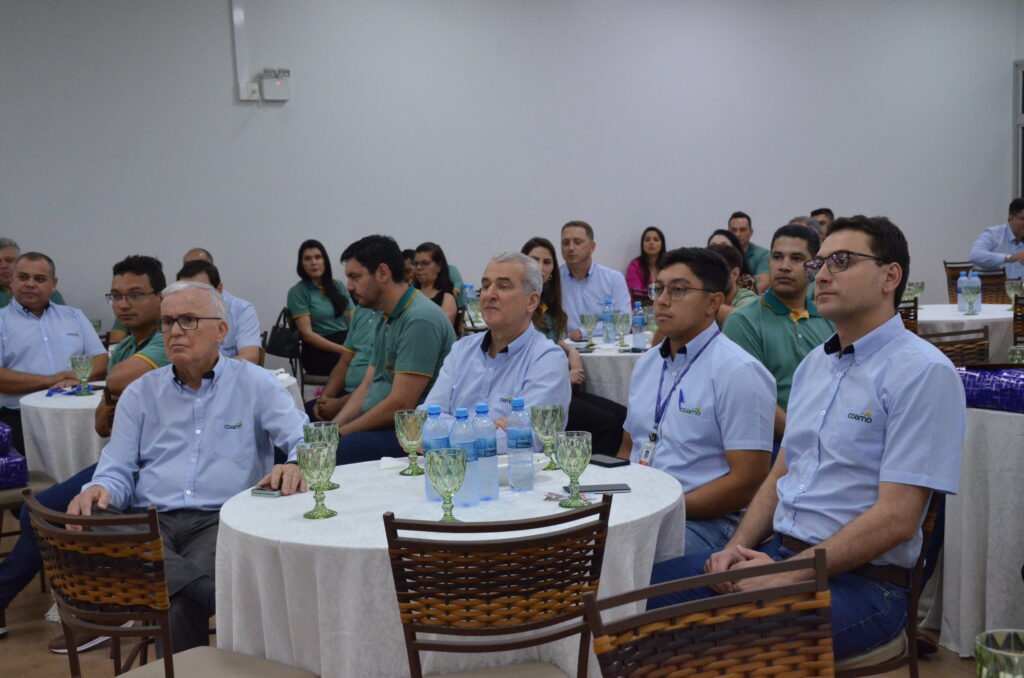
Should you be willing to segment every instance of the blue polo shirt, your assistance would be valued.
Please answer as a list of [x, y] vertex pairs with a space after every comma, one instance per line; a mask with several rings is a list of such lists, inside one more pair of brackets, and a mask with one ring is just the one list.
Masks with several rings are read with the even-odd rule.
[[[950, 361], [934, 346], [905, 329], [898, 313], [892, 318], [840, 352], [837, 335], [809, 353], [794, 374], [783, 444], [788, 471], [777, 483], [778, 503], [774, 517], [775, 531], [814, 544], [822, 542], [876, 503], [880, 481], [918, 486], [953, 495], [957, 492], [967, 408], [962, 383]], [[912, 567], [921, 549], [920, 529], [912, 540], [896, 546], [872, 563]]]
[[[13, 370], [30, 374], [47, 375], [70, 369], [70, 357], [76, 355], [102, 355], [106, 352], [91, 323], [78, 308], [50, 303], [38, 318], [13, 298], [8, 305], [0, 310], [0, 366]], [[0, 406], [12, 409], [20, 409], [19, 400], [25, 394], [0, 394]]]
[[[421, 408], [434, 404], [439, 405], [444, 413], [453, 414], [456, 408], [465, 407], [472, 412], [477, 402], [488, 402], [490, 418], [507, 417], [511, 412], [511, 402], [513, 397], [522, 397], [527, 407], [545, 405], [563, 405], [567, 416], [571, 397], [571, 387], [568, 378], [568, 362], [564, 351], [531, 326], [493, 358], [488, 353], [491, 343], [491, 332], [472, 334], [456, 342], [446, 357], [435, 382]], [[504, 431], [497, 431], [499, 453], [505, 452], [507, 448]], [[542, 446], [535, 436], [535, 448], [540, 450]]]
[[223, 291], [222, 296], [226, 304], [228, 313], [228, 332], [221, 344], [220, 353], [226, 357], [233, 358], [238, 355], [240, 348], [251, 346], [259, 347], [261, 343], [259, 322], [256, 311], [252, 304]]
[[[593, 262], [584, 280], [578, 281], [572, 276], [566, 264], [560, 266], [563, 308], [568, 318], [567, 333], [580, 328], [579, 315], [583, 313], [596, 313], [600, 316], [606, 299], [611, 299], [615, 310], [630, 313], [632, 308], [628, 289], [623, 275], [619, 272]], [[603, 332], [603, 326], [599, 319], [596, 332]]]
[[[773, 447], [773, 430], [776, 396], [774, 379], [764, 366], [725, 335], [713, 323], [671, 358], [668, 339], [645, 352], [634, 367], [630, 384], [628, 412], [624, 427], [632, 439], [631, 461], [638, 462], [643, 447], [654, 430], [657, 398], [668, 402], [660, 427], [651, 466], [670, 474], [689, 492], [727, 474], [729, 467], [724, 454], [725, 450], [760, 450], [769, 455]], [[677, 377], [688, 368], [677, 387], [672, 389]]]

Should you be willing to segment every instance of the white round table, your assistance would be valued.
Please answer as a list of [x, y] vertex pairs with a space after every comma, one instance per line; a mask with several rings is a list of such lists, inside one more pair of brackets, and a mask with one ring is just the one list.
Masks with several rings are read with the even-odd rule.
[[633, 368], [643, 353], [619, 352], [617, 348], [611, 345], [599, 344], [591, 353], [580, 353], [586, 378], [584, 385], [587, 392], [612, 400], [624, 406], [628, 406], [629, 389]]
[[[25, 455], [30, 469], [44, 471], [58, 482], [62, 482], [98, 460], [101, 450], [109, 439], [101, 437], [95, 433], [95, 411], [102, 398], [102, 390], [87, 396], [46, 396], [47, 391], [39, 391], [20, 398], [21, 415], [25, 444]], [[95, 386], [103, 382], [92, 382]]]
[[974, 329], [987, 326], [989, 330], [989, 363], [1006, 363], [1008, 356], [1008, 350], [1013, 340], [1012, 323], [1012, 312], [1007, 304], [984, 304], [981, 312], [976, 315], [968, 316], [957, 310], [956, 304], [933, 304], [920, 306], [918, 312], [919, 334], [927, 334]]
[[[326, 505], [338, 511], [338, 517], [314, 522], [301, 516], [314, 505], [310, 493], [276, 498], [253, 497], [246, 491], [229, 500], [221, 510], [216, 562], [218, 646], [302, 668], [324, 676], [407, 676], [409, 671], [382, 520], [383, 512], [393, 511], [397, 517], [425, 519], [441, 517], [441, 504], [425, 500], [423, 477], [400, 477], [395, 466], [382, 471], [378, 461], [338, 467], [332, 478], [343, 487], [327, 494]], [[685, 513], [680, 484], [668, 475], [643, 466], [610, 468], [590, 466], [581, 478], [581, 483], [627, 482], [634, 491], [615, 495], [600, 586], [602, 598], [648, 585], [652, 563], [683, 554]], [[423, 653], [424, 674], [465, 670], [501, 663], [550, 660], [571, 675], [575, 672], [578, 637], [537, 647], [497, 654]], [[498, 500], [467, 508], [455, 507], [455, 516], [465, 521], [487, 521], [540, 516], [562, 511], [554, 501], [543, 500], [544, 491], [559, 491], [568, 480], [562, 472], [539, 472], [535, 491], [513, 494], [504, 486]], [[591, 675], [600, 675], [592, 652]], [[625, 606], [616, 611], [623, 616], [631, 611]]]

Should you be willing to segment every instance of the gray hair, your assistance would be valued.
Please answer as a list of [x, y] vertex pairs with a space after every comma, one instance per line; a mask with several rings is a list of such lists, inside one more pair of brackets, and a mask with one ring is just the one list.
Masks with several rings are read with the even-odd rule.
[[13, 239], [5, 237], [0, 237], [0, 249], [12, 248], [19, 252], [20, 252], [20, 247]]
[[507, 251], [503, 251], [492, 257], [491, 261], [497, 263], [520, 263], [523, 267], [522, 283], [525, 290], [528, 294], [535, 292], [540, 294], [543, 287], [543, 283], [541, 271], [539, 264], [533, 259], [519, 252]]
[[165, 299], [174, 294], [189, 289], [198, 289], [206, 291], [214, 308], [214, 312], [226, 321], [228, 315], [225, 301], [222, 296], [215, 288], [208, 284], [200, 282], [194, 281], [179, 280], [168, 284], [161, 293], [161, 298]]
[[820, 238], [821, 234], [821, 226], [817, 221], [810, 217], [806, 216], [798, 216], [793, 218], [789, 222], [789, 224], [794, 224], [803, 226], [808, 228], [815, 232]]

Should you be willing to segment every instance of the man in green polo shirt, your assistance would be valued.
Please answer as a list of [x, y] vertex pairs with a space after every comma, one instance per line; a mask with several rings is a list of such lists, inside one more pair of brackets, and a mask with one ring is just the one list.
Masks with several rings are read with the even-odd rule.
[[372, 235], [353, 243], [342, 253], [348, 292], [359, 306], [382, 311], [382, 319], [378, 324], [372, 356], [363, 380], [335, 418], [339, 425], [338, 464], [405, 455], [392, 429], [395, 411], [416, 408], [429, 391], [455, 338], [453, 326], [439, 307], [406, 282], [402, 253], [395, 241], [388, 236]]
[[750, 273], [756, 276], [758, 288], [758, 293], [763, 293], [769, 284], [769, 250], [750, 242], [753, 232], [751, 216], [741, 211], [735, 211], [728, 220], [728, 230], [737, 237], [743, 249]]
[[354, 311], [341, 356], [331, 373], [320, 397], [307, 404], [307, 412], [312, 420], [328, 421], [334, 418], [361, 383], [369, 366], [376, 340], [376, 333], [381, 321], [382, 312], [357, 305]]
[[797, 366], [811, 350], [825, 341], [835, 332], [833, 324], [820, 316], [812, 300], [807, 297], [808, 281], [802, 264], [816, 256], [820, 242], [816, 233], [803, 226], [787, 225], [778, 229], [773, 236], [769, 265], [770, 287], [757, 303], [735, 310], [724, 323], [722, 330], [731, 339], [760, 361], [774, 375], [777, 386], [777, 403], [774, 432], [776, 442], [780, 440], [785, 427], [786, 413], [793, 375]]
[[[11, 289], [14, 275], [14, 265], [20, 254], [20, 248], [14, 240], [6, 237], [0, 237], [0, 308], [7, 306], [13, 297]], [[65, 305], [65, 301], [59, 291], [55, 289], [50, 297], [50, 301], [56, 304]]]

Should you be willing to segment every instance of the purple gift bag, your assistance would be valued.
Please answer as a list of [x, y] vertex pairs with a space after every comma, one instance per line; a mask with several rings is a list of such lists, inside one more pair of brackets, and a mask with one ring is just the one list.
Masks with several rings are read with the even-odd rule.
[[5, 424], [0, 423], [0, 490], [20, 488], [28, 485], [27, 459], [15, 452], [11, 446], [11, 428]]

